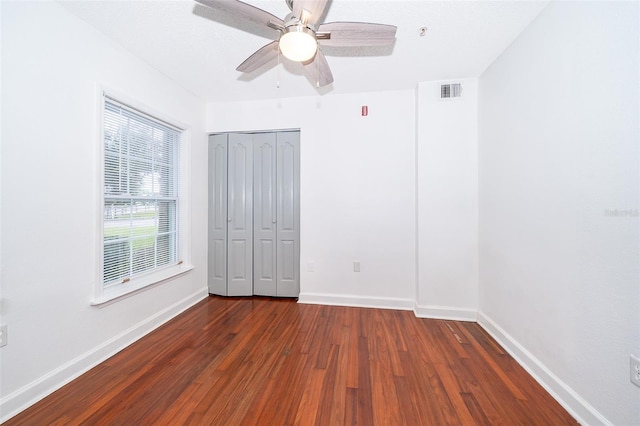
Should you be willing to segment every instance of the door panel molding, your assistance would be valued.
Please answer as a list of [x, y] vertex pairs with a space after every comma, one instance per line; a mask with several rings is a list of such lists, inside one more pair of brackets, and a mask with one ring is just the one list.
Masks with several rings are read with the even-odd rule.
[[209, 163], [208, 178], [208, 186], [209, 190], [208, 203], [208, 289], [209, 293], [227, 295], [227, 163], [227, 134], [209, 136], [209, 142], [208, 159]]
[[227, 257], [228, 271], [234, 271], [227, 276], [227, 296], [245, 296], [253, 294], [253, 161], [253, 138], [247, 134], [229, 134], [228, 143], [229, 147], [228, 174], [230, 178], [228, 182], [228, 213], [227, 236], [229, 243]]
[[254, 255], [256, 260], [254, 264], [254, 294], [266, 296], [276, 296], [277, 245], [276, 234], [276, 194], [277, 190], [276, 173], [277, 166], [276, 159], [277, 146], [275, 133], [254, 134], [254, 141], [257, 153], [254, 165], [255, 174], [254, 185], [254, 199], [255, 203], [254, 216]]
[[278, 146], [278, 167], [277, 171], [278, 189], [278, 212], [277, 221], [278, 257], [277, 280], [277, 296], [286, 297], [295, 297], [299, 296], [300, 274], [300, 210], [299, 206], [300, 190], [300, 132], [281, 132], [277, 134]]

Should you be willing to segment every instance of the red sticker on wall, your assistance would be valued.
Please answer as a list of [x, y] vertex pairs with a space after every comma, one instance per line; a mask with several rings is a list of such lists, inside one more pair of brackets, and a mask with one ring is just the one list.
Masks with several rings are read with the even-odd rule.
[[368, 106], [362, 106], [361, 113], [362, 116], [368, 116]]

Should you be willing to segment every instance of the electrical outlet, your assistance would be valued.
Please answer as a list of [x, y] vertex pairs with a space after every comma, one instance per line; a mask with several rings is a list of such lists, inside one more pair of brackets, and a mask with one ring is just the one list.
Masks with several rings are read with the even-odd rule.
[[3, 325], [1, 326], [0, 327], [0, 347], [6, 346], [8, 342], [8, 332], [7, 325]]
[[354, 261], [353, 264], [353, 271], [356, 272], [360, 272], [360, 262], [358, 261]]
[[633, 384], [639, 387], [640, 387], [640, 358], [637, 357], [633, 355], [630, 355], [630, 379]]

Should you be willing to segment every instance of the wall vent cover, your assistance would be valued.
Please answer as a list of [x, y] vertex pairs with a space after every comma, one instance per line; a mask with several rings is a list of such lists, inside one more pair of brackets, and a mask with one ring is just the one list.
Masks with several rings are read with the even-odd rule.
[[441, 85], [441, 90], [440, 97], [443, 98], [451, 98], [460, 97], [461, 95], [461, 85], [460, 83], [456, 83], [454, 84], [447, 84]]

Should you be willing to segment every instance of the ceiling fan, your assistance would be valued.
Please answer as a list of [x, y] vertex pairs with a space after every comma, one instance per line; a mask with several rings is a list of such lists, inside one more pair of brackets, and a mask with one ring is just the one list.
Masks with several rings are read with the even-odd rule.
[[333, 77], [326, 59], [319, 46], [355, 47], [392, 45], [395, 40], [396, 27], [391, 25], [360, 22], [344, 22], [320, 23], [331, 0], [285, 0], [291, 12], [283, 20], [266, 11], [238, 0], [194, 0], [199, 3], [221, 12], [230, 14], [245, 21], [261, 29], [267, 27], [275, 30], [274, 35], [277, 39], [260, 48], [237, 67], [237, 71], [249, 73], [270, 62], [278, 60], [280, 53], [288, 59], [302, 64], [305, 74], [320, 87], [333, 83]]

